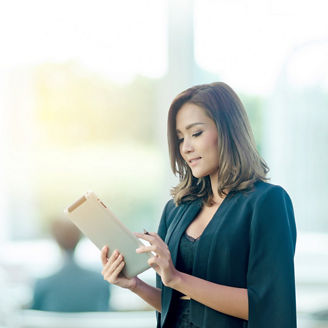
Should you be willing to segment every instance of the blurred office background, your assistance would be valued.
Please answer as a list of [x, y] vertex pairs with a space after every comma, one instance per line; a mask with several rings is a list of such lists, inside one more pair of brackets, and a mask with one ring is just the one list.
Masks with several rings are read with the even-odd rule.
[[[122, 290], [112, 289], [111, 308], [116, 311], [104, 314], [56, 315], [51, 321], [46, 313], [40, 314], [26, 310], [30, 306], [34, 281], [54, 272], [60, 263], [60, 252], [49, 233], [51, 218], [62, 214], [63, 209], [88, 190], [94, 190], [133, 231], [156, 230], [164, 204], [169, 198], [169, 190], [177, 181], [170, 171], [166, 137], [166, 116], [169, 105], [175, 95], [191, 85], [223, 80], [232, 86], [241, 97], [249, 115], [259, 150], [269, 164], [271, 182], [284, 186], [294, 202], [298, 231], [296, 258], [297, 301], [299, 328], [328, 327], [328, 219], [327, 211], [328, 184], [328, 23], [326, 16], [328, 6], [325, 0], [181, 0], [25, 1], [13, 0], [0, 3], [0, 181], [0, 327], [154, 327], [155, 317], [146, 304]], [[81, 240], [76, 252], [76, 259], [83, 266], [101, 271], [99, 252], [88, 240]], [[143, 274], [146, 280], [154, 283], [154, 272], [149, 270]]]

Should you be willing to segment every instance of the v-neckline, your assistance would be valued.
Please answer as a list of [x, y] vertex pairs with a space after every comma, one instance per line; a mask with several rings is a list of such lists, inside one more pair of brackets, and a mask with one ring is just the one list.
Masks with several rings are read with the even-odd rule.
[[202, 236], [203, 236], [207, 229], [210, 224], [223, 206], [227, 198], [229, 197], [230, 193], [228, 193], [219, 206], [214, 212], [214, 213], [211, 218], [208, 222], [207, 224], [200, 235], [196, 238], [192, 236], [191, 236], [186, 232], [189, 227], [194, 221], [200, 212], [203, 208], [203, 203], [199, 210], [196, 214], [194, 218], [193, 219], [186, 228], [185, 230], [185, 234], [187, 234], [189, 238], [190, 237], [196, 240], [200, 240]]
[[187, 238], [190, 242], [194, 243], [199, 240], [199, 239], [201, 235], [197, 238], [195, 238], [187, 234], [187, 232], [184, 233], [185, 238]]

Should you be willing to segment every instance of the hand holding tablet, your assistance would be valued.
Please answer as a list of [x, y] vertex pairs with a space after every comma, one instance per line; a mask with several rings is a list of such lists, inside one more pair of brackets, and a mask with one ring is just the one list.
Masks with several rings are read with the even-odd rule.
[[[90, 191], [86, 193], [69, 207], [65, 209], [64, 213], [100, 250], [107, 244], [111, 253], [116, 249], [124, 256], [125, 265], [122, 272], [128, 278], [134, 277], [150, 267], [147, 262], [151, 255], [143, 253], [138, 255], [135, 249], [143, 245], [141, 242], [122, 222], [118, 220], [112, 212], [103, 202], [99, 200], [95, 193]], [[107, 258], [110, 258], [110, 254], [107, 254]]]

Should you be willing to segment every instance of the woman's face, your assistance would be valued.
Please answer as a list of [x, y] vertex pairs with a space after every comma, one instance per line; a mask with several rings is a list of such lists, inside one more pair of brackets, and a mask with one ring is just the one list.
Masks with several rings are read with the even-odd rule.
[[203, 108], [191, 103], [185, 103], [179, 110], [176, 117], [176, 129], [179, 142], [179, 148], [181, 156], [186, 162], [190, 168], [194, 177], [199, 178], [214, 175], [218, 172], [219, 162], [218, 135], [216, 125], [212, 119], [208, 116]]

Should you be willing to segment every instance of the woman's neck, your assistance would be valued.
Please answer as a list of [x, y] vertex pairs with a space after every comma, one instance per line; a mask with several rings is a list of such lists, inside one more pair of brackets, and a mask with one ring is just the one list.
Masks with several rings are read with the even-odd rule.
[[[221, 204], [224, 199], [226, 196], [224, 195], [221, 197], [218, 192], [218, 173], [217, 173], [213, 175], [210, 175], [210, 180], [213, 197], [212, 201], [213, 201], [214, 204], [213, 205], [217, 204], [217, 205]], [[225, 193], [228, 193], [228, 190], [224, 190]]]

